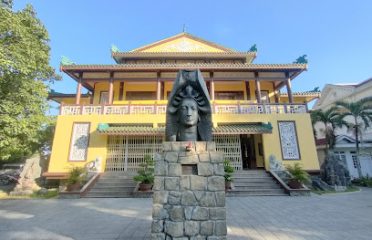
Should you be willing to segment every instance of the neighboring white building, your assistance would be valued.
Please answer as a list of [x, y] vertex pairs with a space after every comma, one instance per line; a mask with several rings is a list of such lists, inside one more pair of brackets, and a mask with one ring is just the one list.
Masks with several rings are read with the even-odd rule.
[[[313, 110], [317, 110], [319, 109], [326, 110], [333, 106], [335, 102], [340, 101], [353, 102], [358, 101], [366, 97], [372, 97], [372, 78], [369, 79], [358, 84], [327, 84], [321, 92], [321, 96], [313, 106]], [[339, 156], [340, 159], [345, 161], [349, 169], [350, 174], [352, 178], [358, 178], [357, 164], [355, 143], [356, 143], [354, 132], [349, 130], [345, 127], [341, 128], [337, 128], [335, 132], [336, 138], [334, 149], [334, 153]], [[359, 158], [363, 176], [368, 176], [372, 177], [372, 126], [366, 129], [362, 128], [361, 136], [359, 136], [360, 145], [360, 156]], [[324, 141], [322, 141], [325, 137], [324, 133], [325, 127], [322, 123], [317, 123], [314, 127], [316, 132], [318, 156], [321, 165], [323, 163], [325, 156], [325, 152]]]

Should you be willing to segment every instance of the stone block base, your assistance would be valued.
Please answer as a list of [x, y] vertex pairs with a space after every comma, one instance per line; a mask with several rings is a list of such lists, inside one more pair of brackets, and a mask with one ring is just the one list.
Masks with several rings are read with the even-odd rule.
[[163, 143], [163, 152], [155, 156], [155, 180], [153, 188], [153, 210], [152, 214], [153, 220], [151, 230], [151, 239], [226, 239], [227, 232], [226, 223], [225, 192], [223, 154], [216, 151], [215, 142], [192, 142], [190, 147], [190, 142], [167, 142]]

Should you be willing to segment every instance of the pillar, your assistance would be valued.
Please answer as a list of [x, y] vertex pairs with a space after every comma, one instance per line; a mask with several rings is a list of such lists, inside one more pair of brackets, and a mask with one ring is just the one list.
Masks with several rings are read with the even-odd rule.
[[109, 86], [109, 93], [108, 102], [109, 104], [113, 104], [113, 90], [114, 86], [112, 85], [114, 85], [113, 80], [113, 72], [110, 73]]
[[162, 89], [160, 78], [160, 72], [158, 72], [157, 75], [157, 98], [155, 99], [160, 100], [161, 100], [161, 87]]
[[77, 87], [76, 96], [75, 104], [80, 104], [81, 93], [82, 81], [82, 73], [79, 74], [79, 75]]
[[210, 89], [211, 95], [210, 93], [211, 97], [211, 100], [214, 101], [215, 99], [215, 94], [214, 79], [214, 74], [212, 71], [210, 74], [211, 81], [210, 79]]
[[261, 103], [261, 90], [259, 78], [258, 72], [255, 72], [255, 81], [256, 91], [256, 95], [257, 103]]
[[285, 79], [286, 83], [287, 91], [288, 95], [289, 103], [293, 103], [293, 98], [291, 86], [291, 80], [289, 76], [289, 74], [290, 73], [286, 72], [286, 81]]

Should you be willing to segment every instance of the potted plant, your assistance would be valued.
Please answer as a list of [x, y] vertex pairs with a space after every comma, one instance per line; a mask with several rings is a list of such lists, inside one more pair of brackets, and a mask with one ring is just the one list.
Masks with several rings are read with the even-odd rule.
[[134, 181], [139, 182], [139, 190], [142, 191], [148, 191], [152, 189], [152, 186], [154, 182], [154, 163], [151, 157], [152, 156], [146, 155], [144, 158], [144, 163], [140, 164], [140, 165], [142, 168], [137, 171], [137, 175], [133, 177]]
[[225, 190], [227, 190], [231, 189], [231, 184], [233, 180], [232, 177], [233, 171], [234, 173], [234, 168], [232, 167], [230, 162], [229, 160], [225, 160], [224, 163], [224, 167], [225, 175], [224, 173], [225, 183]]
[[298, 163], [296, 163], [292, 165], [289, 165], [286, 167], [288, 172], [292, 175], [291, 176], [288, 181], [288, 186], [293, 189], [300, 189], [304, 183], [308, 183], [310, 180], [309, 174], [304, 170], [302, 168], [300, 164]]
[[67, 180], [67, 191], [76, 191], [80, 190], [82, 182], [86, 179], [87, 175], [87, 172], [85, 168], [81, 167], [74, 167], [70, 170], [69, 175], [69, 176]]

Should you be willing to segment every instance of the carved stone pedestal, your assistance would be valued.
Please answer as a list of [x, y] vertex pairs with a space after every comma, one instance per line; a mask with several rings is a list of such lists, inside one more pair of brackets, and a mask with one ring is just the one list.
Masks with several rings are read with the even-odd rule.
[[222, 153], [216, 152], [215, 142], [165, 142], [163, 145], [163, 153], [159, 154], [155, 157], [155, 180], [153, 188], [153, 210], [152, 214], [153, 218], [151, 239], [226, 239], [227, 230], [226, 225], [225, 190], [223, 157]]

